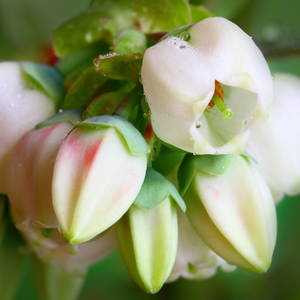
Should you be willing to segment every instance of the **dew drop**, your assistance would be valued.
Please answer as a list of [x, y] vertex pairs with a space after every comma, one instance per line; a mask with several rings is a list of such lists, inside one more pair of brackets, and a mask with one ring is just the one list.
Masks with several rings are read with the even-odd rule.
[[59, 113], [62, 113], [63, 111], [63, 109], [59, 109]]
[[198, 121], [195, 122], [195, 127], [197, 128], [201, 128], [202, 124], [202, 122]]
[[183, 41], [187, 41], [188, 42], [191, 38], [191, 36], [189, 32], [185, 31], [184, 31], [180, 33], [179, 38], [183, 40]]

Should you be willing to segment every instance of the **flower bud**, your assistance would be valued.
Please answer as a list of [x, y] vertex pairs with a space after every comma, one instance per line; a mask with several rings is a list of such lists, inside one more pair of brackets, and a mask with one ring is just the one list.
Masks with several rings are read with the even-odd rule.
[[205, 279], [214, 276], [219, 266], [225, 272], [233, 272], [237, 268], [230, 265], [220, 257], [217, 255], [205, 244], [192, 227], [186, 215], [179, 209], [177, 210], [178, 222], [178, 246], [175, 263], [171, 273], [168, 279], [168, 282], [174, 281], [181, 277], [188, 279], [199, 280]]
[[52, 189], [53, 193], [53, 206], [64, 237], [72, 244], [78, 244], [91, 239], [111, 226], [126, 212], [133, 202], [141, 187], [145, 176], [147, 160], [145, 155], [148, 151], [146, 142], [133, 125], [121, 117], [113, 116], [102, 116], [88, 119], [78, 124], [68, 135], [58, 153], [55, 164]]
[[128, 270], [133, 278], [143, 291], [153, 294], [159, 291], [167, 279], [172, 269], [175, 259], [177, 247], [177, 239], [178, 231], [177, 226], [176, 203], [168, 196], [164, 201], [154, 208], [149, 210], [137, 207], [136, 205], [132, 205], [128, 211], [119, 221], [116, 225], [118, 241], [119, 246], [123, 260]]
[[271, 190], [275, 202], [280, 201], [285, 193], [291, 196], [300, 194], [300, 160], [299, 151], [300, 121], [298, 113], [300, 109], [300, 78], [296, 76], [288, 74], [274, 74], [274, 101], [269, 109], [270, 117], [268, 121], [253, 132], [248, 142], [246, 150], [257, 160], [258, 164], [257, 168], [266, 180]]
[[[1, 127], [0, 136], [1, 143], [0, 152], [0, 193], [6, 193], [5, 182], [6, 173], [5, 172], [5, 167], [8, 156], [19, 139], [28, 131], [34, 128], [35, 125], [48, 118], [54, 114], [56, 109], [55, 99], [47, 95], [34, 86], [24, 71], [25, 66], [29, 65], [14, 62], [2, 62], [0, 65], [0, 129]], [[45, 81], [47, 79], [42, 78], [41, 81]]]
[[164, 142], [189, 152], [199, 154], [218, 154], [242, 153], [244, 149], [251, 130], [256, 128], [268, 118], [267, 108], [272, 103], [272, 84], [271, 75], [267, 64], [262, 54], [251, 38], [236, 25], [225, 19], [219, 18], [208, 18], [190, 27], [185, 34], [175, 37], [170, 36], [145, 51], [141, 73], [146, 97], [150, 107], [153, 128], [158, 137]]
[[260, 273], [264, 272], [269, 268], [275, 244], [277, 228], [276, 227], [276, 216], [275, 207], [271, 193], [261, 174], [241, 156], [237, 155], [234, 159], [232, 165], [224, 175], [216, 176], [197, 170], [195, 175], [184, 197], [187, 207], [187, 216], [195, 230], [206, 244], [217, 254], [230, 263], [253, 273]]
[[[62, 144], [63, 140], [67, 134], [73, 127], [72, 123], [67, 121], [33, 130], [29, 132], [21, 138], [13, 150], [8, 160], [6, 171], [6, 181], [7, 193], [11, 204], [19, 215], [19, 221], [17, 226], [24, 231], [29, 224], [33, 224], [41, 228], [54, 228], [58, 226], [57, 219], [55, 215], [52, 203], [52, 179], [55, 159], [59, 149]], [[62, 113], [56, 116], [61, 118]]]

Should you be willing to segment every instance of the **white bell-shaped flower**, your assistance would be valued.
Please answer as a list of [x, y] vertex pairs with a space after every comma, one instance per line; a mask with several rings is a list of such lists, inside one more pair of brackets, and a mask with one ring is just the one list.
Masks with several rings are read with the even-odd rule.
[[0, 150], [0, 193], [6, 193], [5, 182], [5, 168], [7, 159], [11, 151], [19, 139], [28, 131], [34, 128], [35, 125], [52, 116], [55, 112], [55, 101], [40, 91], [29, 84], [22, 72], [22, 67], [20, 63], [14, 62], [2, 62], [0, 65], [0, 136], [1, 143]]
[[272, 192], [275, 202], [280, 201], [285, 194], [292, 196], [300, 193], [300, 157], [299, 153], [300, 143], [300, 120], [298, 112], [300, 109], [300, 78], [294, 75], [279, 73], [274, 75], [274, 100], [269, 109], [270, 117], [266, 123], [254, 130], [248, 142], [246, 150], [256, 159], [258, 163], [257, 167], [266, 180]]
[[268, 118], [268, 113], [267, 109], [271, 103], [273, 90], [271, 75], [267, 64], [261, 52], [249, 36], [236, 25], [223, 18], [218, 17], [206, 19], [189, 28], [181, 37], [168, 37], [147, 50], [144, 56], [141, 74], [144, 87], [145, 94], [151, 110], [151, 117], [153, 128], [157, 136], [164, 142], [189, 152], [199, 154], [216, 154], [241, 153], [245, 147], [251, 131], [256, 128]]

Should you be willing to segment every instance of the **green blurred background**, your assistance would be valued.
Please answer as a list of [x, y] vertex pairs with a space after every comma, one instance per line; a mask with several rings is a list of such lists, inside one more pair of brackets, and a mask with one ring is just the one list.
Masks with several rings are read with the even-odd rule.
[[[181, 279], [176, 282], [165, 285], [157, 295], [147, 295], [141, 292], [128, 273], [123, 263], [119, 252], [117, 251], [105, 260], [90, 269], [79, 300], [90, 300], [103, 299], [107, 300], [124, 299], [197, 299], [248, 300], [252, 299], [277, 300], [295, 300], [300, 299], [300, 216], [300, 197], [287, 198], [277, 206], [278, 220], [278, 238], [271, 269], [264, 275], [253, 275], [241, 270], [229, 274], [223, 273], [219, 270], [216, 276], [210, 279], [202, 281], [189, 281]], [[288, 72], [300, 76], [300, 0], [213, 0], [201, 1], [195, 0], [193, 2], [205, 5], [216, 15], [227, 17], [236, 23], [249, 34], [264, 52], [272, 72]], [[46, 62], [47, 52], [51, 43], [51, 31], [64, 21], [78, 13], [87, 7], [90, 0], [0, 0], [0, 60], [31, 60], [39, 62]], [[37, 300], [38, 298], [34, 289], [30, 266], [31, 255], [26, 255], [22, 282], [16, 293], [15, 300]]]

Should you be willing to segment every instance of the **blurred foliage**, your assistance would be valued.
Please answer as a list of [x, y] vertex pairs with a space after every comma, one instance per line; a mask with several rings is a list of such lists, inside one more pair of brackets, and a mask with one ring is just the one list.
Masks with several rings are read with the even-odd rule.
[[[165, 285], [159, 293], [151, 296], [143, 293], [131, 278], [124, 265], [118, 251], [99, 264], [91, 268], [81, 294], [80, 300], [150, 299], [191, 299], [212, 300], [216, 299], [245, 300], [251, 299], [262, 300], [293, 300], [300, 299], [300, 290], [298, 282], [300, 278], [300, 236], [298, 232], [300, 225], [300, 220], [298, 216], [300, 209], [300, 197], [287, 198], [278, 205], [278, 238], [273, 261], [270, 270], [264, 275], [253, 275], [241, 270], [228, 274], [218, 271], [218, 275], [208, 280], [197, 282], [180, 279], [179, 281]], [[300, 1], [290, 0], [194, 0], [190, 2], [196, 5], [204, 5], [214, 14], [226, 17], [233, 21], [249, 34], [264, 52], [272, 72], [288, 72], [300, 76], [300, 24], [299, 19]], [[90, 0], [0, 0], [0, 60], [10, 60], [14, 59], [31, 60], [39, 62], [46, 62], [49, 57], [48, 48], [51, 43], [51, 34], [52, 30], [69, 18], [77, 14], [88, 6]], [[15, 296], [15, 300], [38, 300], [33, 284], [32, 273], [30, 266], [31, 256], [26, 254], [23, 280]]]

